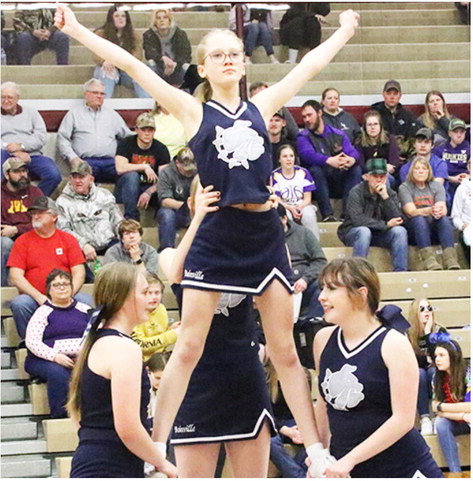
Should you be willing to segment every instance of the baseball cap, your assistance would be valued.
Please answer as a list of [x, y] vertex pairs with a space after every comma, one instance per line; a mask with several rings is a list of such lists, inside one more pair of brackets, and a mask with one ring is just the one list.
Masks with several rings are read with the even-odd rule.
[[385, 92], [389, 90], [394, 89], [398, 91], [398, 92], [402, 92], [401, 89], [400, 83], [398, 81], [394, 80], [388, 80], [385, 84], [383, 90]]
[[449, 130], [454, 130], [458, 128], [461, 128], [466, 130], [466, 124], [463, 120], [456, 118], [454, 119], [452, 119], [449, 124]]
[[285, 118], [284, 115], [283, 109], [282, 108], [280, 109], [273, 114], [273, 116], [277, 116], [276, 115], [282, 118], [283, 119]]
[[369, 174], [387, 174], [387, 161], [383, 158], [370, 158], [366, 163], [366, 172]]
[[415, 137], [423, 137], [429, 140], [432, 140], [433, 138], [433, 132], [430, 128], [424, 127], [422, 128], [420, 128], [416, 133]]
[[17, 170], [27, 165], [27, 162], [15, 157], [9, 157], [4, 163], [2, 167], [3, 167], [3, 172], [5, 175], [8, 171], [13, 170]]
[[197, 167], [193, 152], [190, 148], [184, 146], [178, 153], [175, 158], [175, 160], [180, 162], [182, 169], [187, 172], [197, 171]]
[[45, 211], [50, 210], [56, 213], [58, 212], [57, 206], [53, 200], [46, 196], [41, 196], [36, 199], [32, 205], [28, 208], [28, 212], [35, 211], [33, 210]]
[[155, 121], [154, 117], [149, 113], [146, 112], [139, 115], [136, 120], [136, 127], [139, 128], [147, 128], [145, 127], [152, 128], [156, 129]]
[[82, 176], [85, 176], [89, 174], [92, 175], [93, 173], [91, 166], [86, 162], [85, 161], [81, 161], [77, 163], [71, 168], [70, 174], [78, 174]]

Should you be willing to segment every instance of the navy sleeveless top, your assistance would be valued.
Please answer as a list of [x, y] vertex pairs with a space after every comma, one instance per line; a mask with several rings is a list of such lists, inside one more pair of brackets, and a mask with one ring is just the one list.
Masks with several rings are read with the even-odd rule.
[[272, 161], [271, 148], [265, 123], [257, 107], [250, 102], [241, 102], [235, 114], [213, 99], [203, 105], [203, 120], [196, 135], [189, 141], [189, 146], [193, 152], [196, 160], [201, 183], [204, 187], [211, 185], [221, 192], [221, 200], [218, 205], [222, 207], [240, 203], [253, 203], [258, 204], [265, 203], [269, 197], [269, 192], [267, 186], [272, 170]]
[[[389, 378], [388, 370], [381, 355], [381, 346], [390, 329], [381, 325], [353, 350], [347, 349], [341, 328], [335, 329], [321, 354], [319, 370], [319, 392], [324, 397], [327, 407], [331, 437], [330, 451], [338, 460], [367, 438], [383, 424], [392, 414]], [[351, 473], [352, 477], [412, 477], [416, 470], [424, 467], [426, 462], [431, 460], [428, 447], [417, 430], [414, 428], [387, 449], [370, 459], [355, 466]]]
[[[113, 417], [111, 390], [111, 381], [95, 373], [88, 367], [88, 359], [84, 366], [81, 384], [81, 395], [82, 401], [79, 437], [81, 441], [116, 441], [122, 443], [115, 429]], [[147, 414], [147, 410], [149, 402], [150, 381], [143, 365], [141, 384], [140, 418], [142, 424], [149, 433], [151, 428]], [[105, 336], [117, 336], [130, 338], [114, 329], [98, 329], [96, 341]]]

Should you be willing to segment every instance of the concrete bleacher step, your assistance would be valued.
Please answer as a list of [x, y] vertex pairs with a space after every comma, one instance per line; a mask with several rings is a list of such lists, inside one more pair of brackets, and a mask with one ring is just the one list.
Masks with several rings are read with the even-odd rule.
[[7, 369], [11, 367], [11, 354], [10, 352], [2, 351], [1, 354], [1, 369]]
[[13, 369], [2, 369], [1, 373], [1, 377], [2, 381], [5, 381], [16, 380], [20, 379], [20, 373], [19, 369], [15, 368]]
[[1, 398], [2, 408], [4, 404], [21, 403], [25, 402], [25, 390], [24, 386], [20, 386], [14, 381], [2, 381], [1, 386]]
[[33, 411], [31, 403], [17, 403], [13, 404], [7, 404], [1, 406], [1, 411], [2, 419], [12, 417], [29, 416], [33, 415]]
[[38, 427], [36, 422], [25, 418], [19, 417], [17, 418], [12, 418], [2, 419], [1, 428], [1, 440], [4, 441], [11, 440], [15, 440], [36, 439], [38, 436]]
[[2, 456], [15, 455], [37, 454], [46, 452], [47, 445], [46, 440], [40, 440], [36, 439], [36, 440], [9, 441], [2, 442], [0, 445]]
[[51, 460], [39, 455], [21, 455], [19, 456], [2, 456], [1, 460], [2, 472], [2, 478], [43, 478], [51, 476]]

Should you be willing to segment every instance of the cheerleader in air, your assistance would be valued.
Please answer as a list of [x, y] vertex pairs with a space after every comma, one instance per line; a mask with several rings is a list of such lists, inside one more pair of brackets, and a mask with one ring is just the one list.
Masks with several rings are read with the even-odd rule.
[[293, 320], [291, 273], [285, 246], [282, 226], [269, 198], [267, 184], [273, 168], [267, 126], [272, 115], [296, 94], [310, 80], [324, 68], [354, 34], [358, 23], [358, 14], [348, 9], [340, 15], [340, 28], [325, 42], [311, 51], [280, 81], [251, 98], [251, 102], [242, 101], [239, 95], [239, 81], [245, 74], [245, 60], [242, 41], [229, 30], [214, 30], [204, 37], [197, 48], [198, 74], [205, 79], [204, 103], [169, 85], [137, 59], [119, 47], [97, 36], [79, 23], [69, 8], [59, 4], [55, 18], [56, 26], [94, 52], [131, 76], [161, 105], [181, 122], [196, 159], [201, 182], [204, 188], [211, 185], [220, 193], [217, 211], [207, 215], [201, 224], [186, 258], [182, 283], [183, 292], [182, 322], [180, 335], [163, 375], [157, 401], [156, 435], [159, 442], [165, 442], [185, 393], [194, 368], [202, 354], [213, 316], [222, 292], [255, 295], [264, 327], [269, 353], [281, 383], [285, 398], [300, 429], [311, 462], [313, 475], [320, 475], [329, 461], [329, 454], [319, 441], [307, 381], [297, 356], [292, 334]]

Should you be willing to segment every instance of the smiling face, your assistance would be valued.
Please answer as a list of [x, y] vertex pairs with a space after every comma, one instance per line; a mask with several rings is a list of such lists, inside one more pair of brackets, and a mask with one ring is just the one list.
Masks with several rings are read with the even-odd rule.
[[69, 304], [72, 300], [72, 284], [69, 279], [65, 278], [61, 276], [56, 276], [51, 283], [49, 292], [49, 296], [53, 304], [62, 305]]
[[19, 99], [19, 95], [15, 88], [9, 87], [4, 87], [1, 92], [1, 105], [2, 109], [9, 113], [14, 113], [16, 112]]
[[448, 351], [443, 347], [439, 346], [435, 348], [435, 364], [438, 370], [441, 371], [449, 372], [450, 370], [450, 357]]
[[327, 322], [339, 325], [341, 321], [347, 319], [352, 311], [352, 306], [353, 302], [346, 287], [332, 285], [328, 283], [324, 283], [318, 299], [324, 311], [324, 318]]

